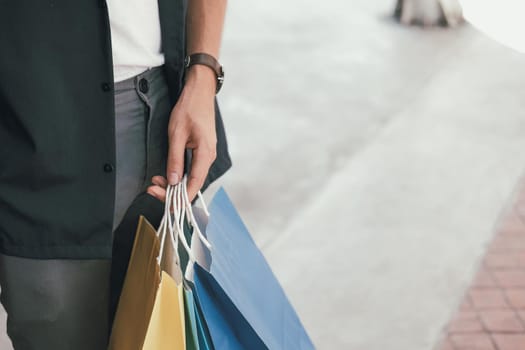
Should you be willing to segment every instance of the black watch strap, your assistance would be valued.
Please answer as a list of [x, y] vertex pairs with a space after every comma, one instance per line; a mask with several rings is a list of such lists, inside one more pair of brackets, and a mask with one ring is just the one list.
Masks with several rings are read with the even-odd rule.
[[204, 53], [195, 53], [185, 57], [184, 67], [187, 69], [193, 65], [198, 64], [207, 66], [212, 69], [215, 73], [217, 81], [216, 89], [216, 93], [218, 93], [222, 86], [224, 81], [224, 71], [222, 67], [218, 61], [212, 56], [208, 54]]

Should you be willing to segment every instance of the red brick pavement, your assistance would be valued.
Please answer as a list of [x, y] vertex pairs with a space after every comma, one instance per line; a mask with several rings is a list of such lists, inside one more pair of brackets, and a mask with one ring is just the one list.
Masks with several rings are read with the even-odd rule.
[[443, 338], [436, 350], [525, 350], [525, 185], [523, 185], [513, 205], [503, 217], [496, 230], [494, 238], [490, 244], [484, 257], [482, 263], [457, 312], [445, 329]]

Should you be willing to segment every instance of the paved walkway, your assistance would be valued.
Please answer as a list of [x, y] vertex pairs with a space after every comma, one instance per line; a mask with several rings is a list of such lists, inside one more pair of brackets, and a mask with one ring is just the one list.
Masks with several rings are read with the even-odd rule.
[[445, 330], [442, 342], [436, 350], [525, 350], [525, 182], [520, 189], [514, 203], [504, 215], [497, 227], [495, 237], [490, 244], [471, 285], [466, 293], [459, 309]]
[[[220, 96], [234, 161], [234, 168], [222, 181], [283, 285], [319, 349], [372, 350], [429, 350], [435, 347], [442, 330], [459, 303], [494, 232], [493, 228], [525, 168], [524, 83], [525, 57], [493, 41], [468, 26], [453, 30], [423, 30], [401, 27], [386, 18], [393, 1], [329, 0], [320, 7], [312, 0], [265, 0], [232, 0], [223, 57], [230, 67], [228, 85]], [[253, 75], [254, 64], [262, 70]]]

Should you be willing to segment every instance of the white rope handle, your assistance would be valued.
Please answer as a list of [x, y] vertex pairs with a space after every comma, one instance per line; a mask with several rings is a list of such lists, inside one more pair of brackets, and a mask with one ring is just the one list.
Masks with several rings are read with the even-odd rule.
[[202, 194], [200, 190], [199, 192], [198, 190], [197, 195], [202, 205], [204, 211], [207, 217], [211, 216], [210, 215], [206, 204]]
[[[166, 197], [163, 218], [162, 216], [161, 222], [157, 231], [157, 235], [160, 240], [160, 252], [157, 258], [157, 261], [160, 266], [163, 254], [166, 235], [168, 234], [168, 230], [172, 231], [173, 227], [171, 220], [171, 216], [170, 209], [171, 199], [173, 195], [173, 189], [169, 185], [166, 190]], [[172, 236], [172, 234], [169, 235]]]
[[[189, 259], [191, 263], [195, 263], [196, 259], [184, 234], [184, 227], [185, 219], [194, 228], [194, 233], [196, 232], [199, 238], [208, 249], [211, 249], [211, 245], [200, 229], [193, 213], [192, 207], [187, 191], [187, 178], [185, 175], [182, 180], [175, 187], [175, 192], [173, 196], [168, 199], [172, 201], [173, 207], [178, 209], [175, 213], [175, 220], [177, 223], [175, 229], [170, 232], [173, 240], [177, 236], [179, 237], [183, 247], [186, 251]], [[205, 204], [202, 198], [202, 194], [199, 193], [199, 197], [202, 201], [204, 208]], [[209, 215], [207, 207], [204, 212]]]
[[[192, 253], [189, 245], [184, 234], [184, 222], [185, 214], [186, 210], [182, 192], [183, 191], [182, 184], [180, 183], [175, 186], [176, 188], [176, 195], [173, 199], [173, 205], [180, 209], [176, 214], [177, 229], [176, 235], [174, 231], [172, 236], [176, 236], [180, 238], [182, 244], [187, 253], [190, 260], [195, 262], [195, 259]], [[176, 241], [175, 237], [172, 238]]]
[[[181, 243], [186, 243], [185, 247], [188, 252], [189, 248], [184, 238], [183, 229], [185, 206], [182, 193], [182, 187], [179, 183], [178, 185], [168, 185], [166, 189], [166, 195], [164, 213], [156, 235], [160, 238], [160, 253], [157, 259], [159, 265], [161, 264], [163, 255], [166, 238], [168, 235], [175, 250], [177, 262], [179, 262], [178, 247], [178, 241], [180, 236], [184, 239]], [[171, 212], [173, 209], [173, 215]]]
[[[187, 178], [185, 175], [182, 182], [183, 188], [183, 194], [186, 207], [187, 216], [191, 225], [197, 233], [199, 238], [205, 246], [209, 249], [213, 248], [200, 229], [193, 213], [192, 207], [187, 191]], [[202, 195], [200, 191], [198, 193], [198, 197], [201, 202], [204, 211], [207, 216], [209, 216], [209, 213]]]
[[178, 240], [180, 228], [180, 219], [183, 208], [181, 207], [181, 203], [178, 199], [179, 193], [178, 195], [179, 188], [176, 186], [167, 186], [172, 188], [172, 196], [168, 199], [165, 200], [173, 200], [172, 203], [173, 213], [174, 219], [172, 223], [170, 219], [171, 224], [170, 237], [177, 253], [178, 258]]
[[[187, 253], [189, 259], [193, 264], [196, 260], [195, 257], [187, 240], [184, 234], [184, 224], [186, 220], [191, 226], [197, 234], [199, 239], [209, 250], [212, 246], [203, 234], [199, 227], [194, 215], [187, 191], [187, 176], [185, 175], [181, 181], [176, 185], [168, 185], [166, 189], [166, 195], [164, 213], [156, 235], [160, 238], [160, 253], [156, 260], [161, 265], [166, 237], [168, 234], [175, 249], [177, 259], [179, 259], [178, 254], [178, 245], [179, 239]], [[206, 216], [210, 215], [207, 207], [201, 192], [199, 191], [197, 195], [201, 203]], [[171, 209], [173, 209], [173, 218], [172, 216]]]

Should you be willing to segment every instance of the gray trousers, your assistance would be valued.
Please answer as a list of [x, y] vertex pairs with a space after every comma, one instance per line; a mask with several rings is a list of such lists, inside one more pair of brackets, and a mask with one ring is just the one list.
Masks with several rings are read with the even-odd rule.
[[[110, 260], [97, 259], [89, 260], [52, 259], [46, 260], [15, 257], [0, 254], [0, 300], [7, 312], [7, 332], [16, 350], [99, 350], [107, 348], [109, 282]], [[155, 175], [166, 175], [167, 134], [170, 106], [166, 81], [161, 67], [157, 67], [129, 79], [115, 84], [116, 134], [116, 187], [113, 231], [117, 227], [134, 198], [151, 184], [151, 177]]]

